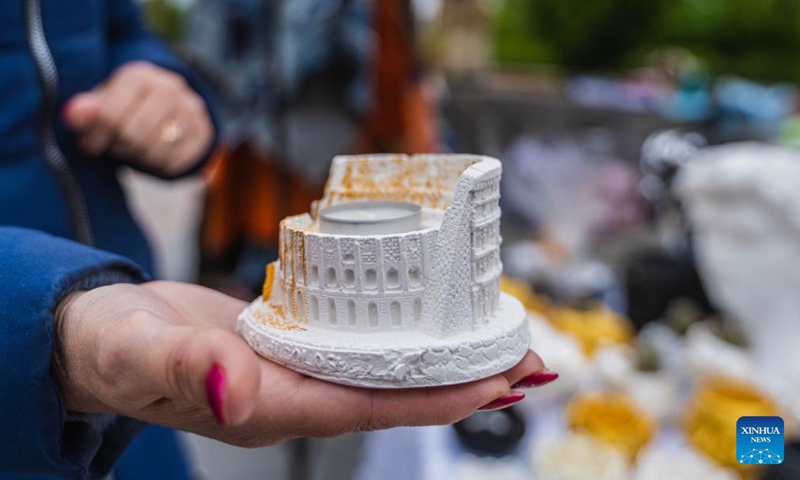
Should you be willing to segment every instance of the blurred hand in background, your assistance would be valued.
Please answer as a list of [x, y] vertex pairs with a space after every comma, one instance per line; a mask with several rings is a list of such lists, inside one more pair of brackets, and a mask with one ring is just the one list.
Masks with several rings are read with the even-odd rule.
[[91, 91], [76, 95], [67, 103], [63, 113], [65, 122], [80, 138], [79, 144], [85, 155], [95, 157], [107, 154], [140, 169], [164, 176], [177, 176], [190, 169], [210, 147], [213, 137], [213, 128], [209, 113], [202, 98], [192, 90], [182, 76], [147, 62], [131, 62], [117, 69], [108, 80]]

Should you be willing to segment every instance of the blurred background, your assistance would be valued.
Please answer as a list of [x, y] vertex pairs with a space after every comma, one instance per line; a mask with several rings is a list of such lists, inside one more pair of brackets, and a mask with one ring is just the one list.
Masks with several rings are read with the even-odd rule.
[[[478, 414], [454, 426], [395, 430], [326, 440], [303, 439], [267, 449], [242, 450], [187, 434], [186, 445], [203, 479], [473, 479], [602, 480], [799, 478], [800, 359], [797, 353], [800, 276], [790, 262], [800, 251], [800, 122], [797, 83], [800, 77], [800, 3], [790, 0], [147, 0], [142, 3], [151, 25], [215, 88], [224, 113], [223, 142], [202, 177], [168, 184], [130, 172], [123, 173], [130, 198], [156, 249], [160, 277], [202, 283], [248, 301], [259, 293], [266, 264], [277, 256], [278, 221], [288, 215], [308, 211], [310, 202], [320, 196], [333, 155], [379, 152], [457, 152], [492, 155], [502, 160], [504, 289], [522, 299], [530, 314], [533, 347], [562, 378], [530, 393], [524, 403], [503, 411]], [[735, 422], [742, 415], [781, 415], [786, 423], [786, 452], [781, 466], [741, 465], [735, 455]]]

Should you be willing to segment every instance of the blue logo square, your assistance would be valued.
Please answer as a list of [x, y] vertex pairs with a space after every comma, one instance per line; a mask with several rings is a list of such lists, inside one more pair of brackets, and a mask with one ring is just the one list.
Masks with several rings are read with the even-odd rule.
[[765, 416], [763, 417], [741, 417], [737, 422], [736, 428], [737, 432], [736, 453], [738, 462], [742, 464], [781, 464], [784, 459], [784, 422], [781, 417], [773, 416]]

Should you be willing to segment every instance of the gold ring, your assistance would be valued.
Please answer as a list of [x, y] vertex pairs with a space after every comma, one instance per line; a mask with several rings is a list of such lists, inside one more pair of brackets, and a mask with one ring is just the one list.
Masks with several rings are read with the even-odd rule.
[[177, 145], [182, 139], [183, 135], [183, 131], [179, 123], [174, 119], [169, 119], [164, 125], [161, 130], [161, 141], [169, 145]]

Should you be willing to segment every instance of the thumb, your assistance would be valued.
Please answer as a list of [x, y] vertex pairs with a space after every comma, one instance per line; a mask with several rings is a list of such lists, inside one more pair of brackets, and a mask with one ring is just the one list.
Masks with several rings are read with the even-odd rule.
[[183, 400], [195, 405], [209, 408], [219, 423], [223, 425], [241, 424], [251, 416], [256, 406], [261, 381], [260, 360], [242, 339], [234, 334], [218, 328], [175, 326], [155, 341], [153, 354], [147, 356], [150, 363], [148, 370], [155, 374], [155, 384], [162, 390], [160, 394], [176, 400]]
[[62, 112], [63, 119], [67, 126], [73, 130], [78, 131], [84, 131], [91, 127], [96, 121], [100, 111], [101, 99], [99, 92], [92, 91], [75, 95], [65, 105]]

